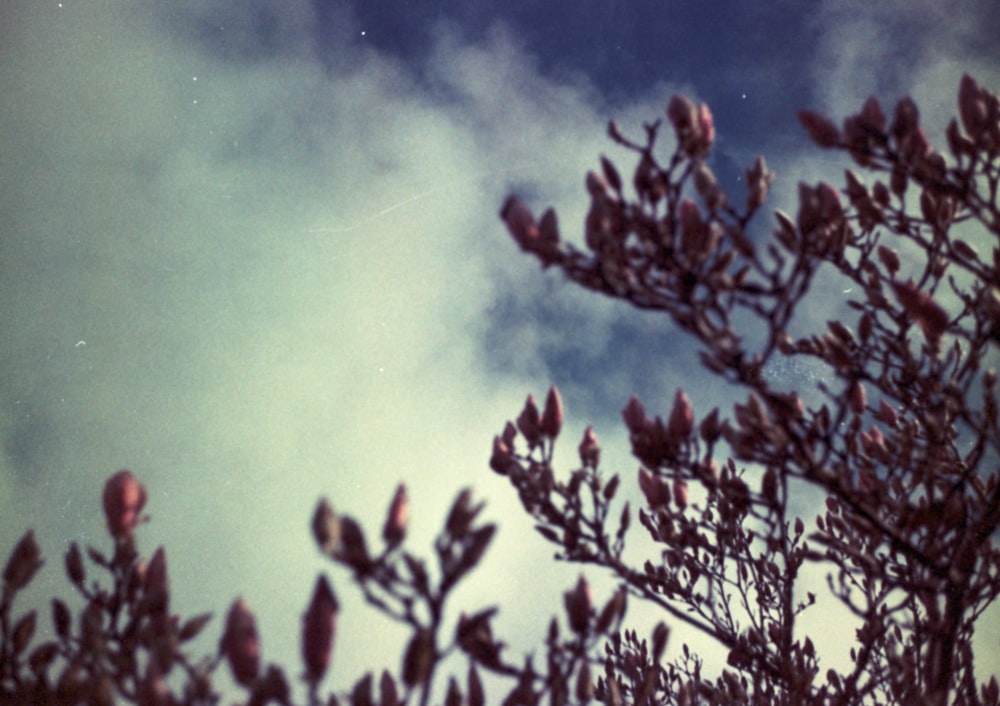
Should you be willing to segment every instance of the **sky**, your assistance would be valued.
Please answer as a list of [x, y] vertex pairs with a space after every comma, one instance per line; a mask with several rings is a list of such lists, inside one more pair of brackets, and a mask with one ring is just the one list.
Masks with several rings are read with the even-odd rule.
[[141, 548], [167, 547], [175, 612], [216, 612], [204, 649], [213, 650], [227, 605], [241, 595], [258, 615], [265, 659], [298, 670], [298, 627], [317, 573], [328, 572], [343, 605], [330, 684], [344, 690], [367, 668], [396, 667], [403, 634], [363, 606], [344, 575], [319, 558], [307, 526], [321, 495], [377, 533], [396, 484], [406, 482], [412, 503], [411, 550], [427, 552], [458, 489], [471, 486], [501, 530], [482, 567], [455, 598], [455, 611], [501, 602], [497, 628], [516, 655], [538, 643], [580, 568], [555, 565], [506, 482], [486, 467], [491, 441], [531, 391], [541, 398], [553, 381], [562, 389], [569, 419], [559, 459], [566, 470], [584, 426], [595, 424], [609, 469], [635, 478], [618, 415], [631, 393], [640, 392], [648, 409], [666, 412], [678, 385], [689, 389], [697, 414], [726, 398], [698, 366], [695, 348], [662, 319], [584, 294], [518, 252], [496, 215], [507, 193], [518, 192], [535, 208], [554, 205], [570, 238], [587, 208], [582, 176], [605, 153], [627, 171], [632, 163], [604, 137], [611, 117], [635, 135], [678, 92], [711, 105], [719, 138], [712, 165], [729, 187], [760, 152], [779, 173], [774, 203], [780, 205], [800, 179], [838, 178], [845, 163], [813, 149], [794, 120], [795, 109], [807, 107], [840, 119], [875, 93], [887, 107], [907, 93], [917, 100], [933, 141], [953, 113], [959, 76], [966, 70], [995, 91], [1000, 85], [1000, 15], [993, 0], [971, 0], [947, 11], [937, 0], [658, 2], [651, 0], [560, 3], [282, 0], [136, 2], [31, 0], [0, 7], [0, 434], [0, 550], [33, 526], [49, 560], [30, 601], [65, 592], [60, 560], [68, 539], [108, 547], [99, 506], [102, 483], [126, 466], [148, 487], [151, 522], [139, 532]]

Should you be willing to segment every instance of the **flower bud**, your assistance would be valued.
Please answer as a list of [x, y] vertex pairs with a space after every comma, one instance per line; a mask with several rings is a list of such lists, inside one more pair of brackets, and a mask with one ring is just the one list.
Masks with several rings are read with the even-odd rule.
[[500, 217], [506, 224], [509, 231], [517, 243], [525, 250], [530, 250], [539, 240], [540, 232], [533, 216], [528, 208], [515, 196], [509, 196], [505, 202], [500, 213]]
[[505, 441], [499, 436], [495, 436], [494, 438], [492, 451], [489, 464], [492, 470], [501, 475], [507, 475], [509, 465], [513, 458], [513, 454], [511, 449]]
[[680, 510], [684, 510], [688, 504], [688, 489], [686, 481], [678, 478], [673, 481], [673, 497], [674, 501]]
[[679, 441], [687, 439], [693, 431], [694, 425], [693, 411], [689, 398], [680, 388], [676, 393], [674, 404], [667, 426], [666, 433], [668, 438], [672, 441]]
[[879, 259], [892, 276], [899, 271], [901, 264], [900, 259], [895, 250], [881, 244], [877, 249], [877, 255]]
[[220, 643], [220, 652], [228, 660], [234, 678], [239, 684], [248, 687], [255, 681], [259, 672], [260, 656], [260, 645], [254, 617], [241, 597], [235, 601], [228, 614], [224, 633]]
[[331, 554], [336, 551], [340, 541], [341, 532], [340, 521], [327, 499], [323, 498], [318, 505], [314, 514], [312, 522], [312, 530], [314, 538], [322, 551], [327, 554]]
[[534, 396], [529, 394], [524, 407], [521, 413], [516, 421], [518, 430], [523, 434], [530, 448], [538, 446], [541, 440], [541, 417]]
[[879, 408], [875, 415], [878, 420], [881, 421], [891, 427], [895, 427], [898, 423], [898, 416], [896, 410], [884, 400], [880, 400]]
[[140, 521], [140, 514], [145, 504], [147, 497], [146, 490], [129, 470], [121, 470], [109, 478], [105, 485], [103, 495], [103, 505], [109, 532], [115, 539], [131, 537], [133, 529]]
[[565, 605], [570, 626], [576, 633], [582, 633], [586, 630], [592, 608], [591, 588], [581, 574], [575, 587], [564, 594]]
[[3, 575], [6, 590], [12, 592], [19, 590], [29, 583], [38, 569], [42, 566], [43, 562], [40, 558], [40, 548], [35, 539], [33, 530], [28, 530], [21, 538], [8, 559]]
[[835, 147], [838, 144], [840, 137], [837, 129], [831, 121], [819, 114], [811, 111], [803, 110], [797, 111], [797, 117], [800, 123], [805, 129], [814, 143], [823, 148]]
[[303, 619], [302, 647], [307, 679], [314, 684], [322, 678], [330, 663], [335, 631], [336, 617], [339, 607], [337, 600], [325, 576], [320, 576], [317, 581], [311, 601]]
[[863, 414], [866, 408], [867, 402], [867, 396], [865, 388], [860, 381], [854, 381], [850, 389], [849, 396], [849, 407], [855, 415]]
[[400, 484], [396, 490], [389, 509], [382, 535], [388, 544], [394, 546], [400, 543], [405, 536], [409, 515], [409, 506], [405, 484]]
[[557, 387], [552, 384], [547, 396], [544, 411], [542, 415], [539, 427], [541, 434], [551, 439], [555, 439], [558, 435], [561, 429], [563, 423], [564, 413], [562, 401]]
[[583, 438], [578, 448], [581, 461], [583, 467], [596, 468], [599, 462], [600, 448], [597, 438], [592, 426], [588, 426], [585, 431]]
[[638, 478], [639, 486], [645, 497], [650, 508], [655, 509], [668, 505], [671, 498], [669, 488], [661, 478], [652, 474], [651, 472], [644, 468], [640, 468]]
[[627, 427], [632, 434], [637, 434], [644, 430], [646, 423], [645, 411], [642, 404], [636, 396], [632, 395], [628, 403], [622, 412], [623, 419]]
[[920, 291], [913, 282], [909, 281], [905, 283], [891, 282], [892, 287], [900, 303], [907, 314], [921, 330], [929, 343], [936, 343], [944, 332], [948, 325], [949, 319], [947, 312], [934, 301], [928, 293]]

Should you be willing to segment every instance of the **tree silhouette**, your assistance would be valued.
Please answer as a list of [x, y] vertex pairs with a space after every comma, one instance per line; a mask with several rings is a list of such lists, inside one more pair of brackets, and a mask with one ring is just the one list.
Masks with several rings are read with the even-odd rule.
[[[670, 410], [653, 413], [634, 395], [621, 412], [638, 469], [639, 508], [618, 499], [622, 476], [602, 471], [598, 436], [588, 427], [578, 447], [580, 466], [560, 474], [551, 462], [565, 412], [555, 386], [541, 405], [532, 397], [494, 440], [489, 467], [508, 478], [542, 537], [566, 560], [605, 570], [617, 587], [598, 604], [584, 576], [565, 593], [565, 619], [553, 618], [537, 659], [510, 660], [492, 630], [493, 607], [460, 616], [453, 636], [442, 629], [449, 592], [477, 565], [495, 535], [468, 490], [457, 496], [427, 561], [405, 547], [409, 505], [403, 485], [392, 498], [379, 544], [370, 547], [359, 523], [321, 500], [311, 523], [320, 551], [345, 569], [371, 606], [411, 629], [398, 671], [371, 672], [347, 690], [320, 695], [335, 636], [338, 603], [329, 580], [320, 575], [302, 626], [305, 697], [309, 703], [392, 704], [409, 703], [481, 706], [486, 700], [482, 674], [491, 672], [508, 691], [493, 695], [502, 704], [888, 704], [999, 704], [997, 676], [976, 674], [972, 642], [976, 622], [1000, 591], [1000, 463], [995, 364], [1000, 340], [1000, 159], [1000, 101], [966, 74], [958, 92], [959, 119], [947, 125], [947, 157], [928, 143], [912, 99], [901, 99], [889, 120], [874, 97], [839, 128], [818, 113], [799, 112], [799, 120], [818, 147], [845, 152], [867, 179], [848, 169], [843, 187], [799, 184], [797, 215], [777, 212], [773, 234], [750, 228], [774, 178], [761, 157], [747, 170], [742, 204], [723, 192], [705, 161], [715, 138], [710, 109], [675, 96], [666, 111], [675, 144], [666, 159], [658, 156], [662, 122], [648, 123], [637, 141], [611, 123], [609, 137], [638, 157], [630, 189], [608, 159], [585, 179], [591, 201], [582, 248], [562, 239], [552, 209], [538, 218], [514, 195], [500, 214], [519, 247], [585, 288], [663, 314], [697, 343], [702, 364], [731, 386], [736, 403], [697, 418], [689, 394], [678, 389]], [[10, 703], [217, 703], [211, 673], [224, 660], [251, 704], [295, 701], [282, 667], [263, 664], [252, 609], [238, 598], [230, 608], [217, 654], [195, 662], [184, 645], [208, 624], [208, 615], [182, 620], [170, 612], [166, 556], [161, 547], [146, 561], [138, 553], [135, 535], [147, 497], [134, 475], [124, 470], [109, 479], [102, 497], [114, 554], [87, 549], [91, 570], [74, 542], [64, 560], [70, 583], [88, 604], [75, 621], [64, 601], [52, 600], [55, 638], [33, 646], [36, 611], [13, 617], [15, 597], [41, 567], [40, 550], [29, 530], [6, 564], [0, 606], [0, 698]], [[817, 651], [799, 619], [817, 600], [803, 574], [810, 565], [827, 572], [828, 592], [857, 619], [849, 668], [821, 670]], [[817, 278], [833, 272], [849, 284], [848, 312], [816, 332], [799, 312]], [[685, 647], [675, 661], [663, 660], [672, 623], [698, 630], [725, 648], [726, 665], [712, 665]], [[803, 358], [825, 370], [817, 389], [797, 390], [771, 372], [781, 358]], [[664, 619], [652, 627], [629, 624], [627, 606], [638, 600], [661, 610]], [[624, 551], [634, 515], [648, 536], [646, 558], [635, 563]], [[798, 516], [810, 489], [826, 496], [821, 515]], [[434, 687], [439, 668], [450, 668], [447, 684]], [[88, 576], [94, 567], [109, 576], [103, 583]]]

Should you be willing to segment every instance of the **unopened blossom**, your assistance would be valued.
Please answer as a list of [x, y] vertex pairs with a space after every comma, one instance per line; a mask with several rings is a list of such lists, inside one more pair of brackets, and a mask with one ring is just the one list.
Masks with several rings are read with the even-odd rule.
[[674, 95], [668, 104], [667, 115], [673, 126], [682, 151], [690, 157], [697, 158], [707, 154], [714, 139], [714, 121], [710, 110], [706, 104], [696, 105], [683, 96]]
[[220, 643], [220, 651], [229, 663], [234, 679], [243, 686], [250, 686], [258, 676], [260, 661], [260, 645], [254, 616], [241, 597], [235, 601], [228, 614], [224, 633]]
[[491, 469], [501, 475], [507, 475], [509, 465], [514, 459], [513, 452], [510, 446], [504, 440], [500, 435], [494, 437], [492, 451], [489, 464]]
[[529, 394], [526, 400], [524, 408], [516, 421], [517, 428], [525, 438], [530, 447], [535, 447], [540, 443], [541, 437], [541, 416], [534, 396]]
[[688, 489], [686, 481], [678, 478], [673, 481], [673, 499], [679, 509], [684, 510], [688, 504]]
[[303, 619], [302, 647], [307, 677], [312, 682], [318, 682], [325, 673], [330, 663], [336, 624], [336, 617], [339, 606], [336, 598], [325, 576], [320, 576], [317, 581], [311, 601]]
[[928, 342], [937, 342], [947, 327], [949, 319], [947, 312], [931, 298], [927, 292], [920, 291], [912, 281], [904, 283], [892, 282], [891, 285], [902, 307], [912, 321], [920, 328]]
[[561, 429], [563, 423], [564, 413], [563, 404], [557, 386], [551, 386], [547, 396], [543, 414], [541, 418], [539, 427], [541, 434], [551, 439], [555, 439], [558, 435]]
[[588, 426], [579, 445], [578, 450], [583, 467], [596, 468], [599, 462], [600, 448], [596, 434], [592, 426]]
[[640, 400], [635, 395], [631, 395], [628, 403], [622, 412], [623, 419], [627, 427], [632, 434], [638, 434], [644, 429], [646, 422], [645, 410]]
[[409, 504], [405, 484], [400, 484], [397, 488], [390, 505], [383, 531], [383, 538], [391, 545], [396, 545], [404, 538], [410, 514]]
[[859, 415], [865, 411], [867, 402], [867, 395], [864, 385], [859, 381], [854, 381], [850, 388], [848, 400], [850, 409], [854, 414]]
[[638, 478], [639, 486], [645, 497], [650, 508], [655, 509], [668, 505], [671, 498], [669, 486], [660, 477], [655, 475], [645, 468], [640, 468]]
[[525, 250], [529, 250], [538, 242], [540, 235], [539, 228], [531, 212], [517, 196], [509, 196], [505, 202], [500, 212], [500, 216], [507, 226], [509, 231], [517, 243]]
[[667, 437], [673, 441], [680, 441], [688, 438], [694, 429], [694, 420], [693, 411], [690, 400], [683, 390], [677, 390], [673, 406], [666, 429]]
[[814, 143], [821, 147], [827, 148], [832, 147], [837, 145], [839, 141], [839, 132], [833, 123], [823, 116], [817, 113], [806, 110], [801, 110], [797, 112], [797, 117], [800, 123], [805, 129]]
[[592, 598], [590, 586], [581, 574], [575, 587], [564, 594], [565, 605], [570, 626], [576, 633], [581, 633], [586, 630], [592, 608]]
[[103, 506], [109, 531], [114, 538], [127, 538], [132, 536], [133, 530], [140, 520], [140, 514], [145, 504], [147, 497], [146, 490], [129, 470], [121, 470], [109, 478], [105, 485], [103, 493]]

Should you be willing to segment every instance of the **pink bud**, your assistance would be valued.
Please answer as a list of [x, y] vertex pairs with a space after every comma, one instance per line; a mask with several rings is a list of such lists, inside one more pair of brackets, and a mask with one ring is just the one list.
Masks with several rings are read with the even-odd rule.
[[673, 481], [673, 497], [675, 502], [679, 509], [684, 510], [688, 504], [688, 489], [686, 481], [678, 478]]
[[583, 467], [596, 468], [599, 462], [600, 448], [596, 435], [592, 427], [588, 426], [585, 431], [583, 438], [578, 448], [581, 461]]
[[668, 438], [673, 441], [679, 441], [688, 438], [693, 431], [694, 425], [693, 411], [689, 398], [680, 388], [676, 393], [674, 404], [667, 426], [666, 433]]
[[410, 513], [405, 484], [400, 484], [396, 490], [389, 509], [383, 532], [383, 536], [387, 543], [394, 546], [402, 541], [405, 535]]
[[126, 538], [131, 537], [133, 529], [140, 522], [140, 514], [147, 500], [146, 490], [129, 470], [121, 470], [115, 474], [106, 482], [103, 494], [103, 505], [109, 531], [114, 538]]
[[541, 437], [541, 417], [534, 396], [529, 394], [526, 400], [525, 406], [517, 420], [517, 428], [525, 438], [530, 447], [535, 447], [540, 443]]
[[249, 687], [256, 679], [259, 671], [260, 653], [260, 645], [254, 617], [241, 597], [232, 606], [228, 614], [224, 634], [220, 642], [220, 652], [228, 659], [234, 679], [240, 684]]
[[880, 245], [877, 249], [877, 255], [879, 259], [889, 272], [890, 274], [894, 274], [899, 271], [901, 264], [900, 259], [896, 251], [884, 245]]
[[513, 449], [517, 433], [516, 427], [509, 420], [505, 425], [501, 438], [508, 448]]
[[875, 134], [882, 134], [886, 126], [886, 117], [876, 97], [871, 95], [866, 101], [859, 116], [860, 119], [859, 124], [868, 131]]
[[826, 148], [832, 147], [837, 145], [839, 141], [839, 133], [834, 124], [820, 114], [810, 111], [802, 110], [797, 112], [797, 117], [800, 123], [805, 129], [814, 143], [821, 147]]
[[575, 587], [564, 594], [565, 605], [570, 626], [575, 632], [582, 633], [586, 630], [592, 608], [591, 590], [584, 577], [581, 574]]
[[528, 250], [539, 240], [540, 232], [537, 224], [530, 210], [515, 196], [509, 196], [505, 202], [500, 213], [501, 219], [505, 221], [509, 231], [515, 240], [523, 249]]
[[880, 400], [879, 408], [875, 415], [878, 420], [881, 421], [891, 427], [895, 427], [898, 423], [898, 416], [896, 410], [884, 400]]
[[645, 411], [642, 404], [636, 396], [632, 395], [627, 405], [623, 410], [622, 415], [626, 425], [632, 434], [637, 434], [644, 430], [646, 423]]
[[492, 470], [501, 475], [507, 475], [509, 465], [513, 458], [513, 454], [511, 449], [503, 439], [499, 436], [494, 436], [493, 448], [489, 463]]
[[988, 118], [988, 109], [984, 91], [978, 85], [968, 74], [964, 74], [961, 80], [958, 97], [959, 112], [963, 127], [971, 139], [975, 142], [987, 124]]
[[540, 423], [540, 430], [541, 434], [551, 439], [555, 439], [558, 435], [561, 429], [563, 422], [564, 413], [562, 401], [557, 386], [551, 386], [547, 396], [544, 411]]
[[849, 392], [849, 407], [854, 414], [859, 415], [865, 411], [867, 403], [867, 397], [865, 388], [860, 381], [854, 381]]
[[686, 133], [693, 129], [697, 118], [696, 109], [693, 103], [684, 96], [674, 95], [669, 102], [667, 109], [667, 115], [678, 134], [683, 132]]
[[707, 104], [702, 103], [698, 107], [697, 114], [698, 118], [699, 140], [699, 144], [705, 153], [714, 141], [715, 134], [714, 121], [713, 116]]
[[644, 495], [650, 508], [655, 509], [668, 505], [670, 501], [670, 492], [669, 488], [663, 480], [644, 468], [640, 468], [639, 473], [638, 480], [640, 488]]
[[337, 600], [325, 576], [320, 576], [317, 581], [312, 598], [303, 620], [303, 655], [308, 680], [314, 683], [320, 680], [329, 666], [332, 650], [335, 631], [336, 615], [339, 608]]
[[695, 105], [685, 97], [674, 95], [668, 105], [667, 115], [674, 128], [680, 149], [691, 158], [703, 157], [709, 150], [714, 139], [714, 121], [709, 107], [705, 104]]
[[949, 318], [946, 311], [941, 307], [925, 292], [920, 291], [912, 281], [904, 283], [891, 282], [892, 287], [900, 303], [907, 314], [922, 331], [928, 342], [935, 343], [947, 327]]

